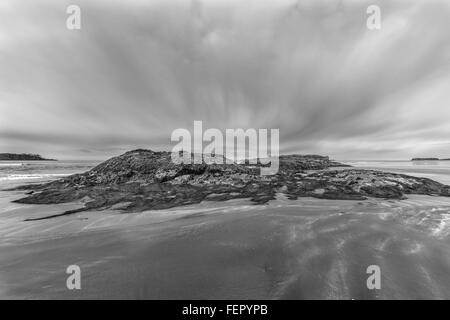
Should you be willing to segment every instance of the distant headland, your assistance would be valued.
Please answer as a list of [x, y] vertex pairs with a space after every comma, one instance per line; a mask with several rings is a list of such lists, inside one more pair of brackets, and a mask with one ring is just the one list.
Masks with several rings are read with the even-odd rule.
[[431, 158], [412, 158], [411, 162], [412, 161], [449, 161], [450, 159], [450, 158], [443, 159], [435, 158], [429, 157]]
[[412, 161], [439, 161], [439, 158], [412, 158], [411, 162]]
[[44, 158], [37, 154], [30, 154], [22, 153], [24, 154], [4, 153], [0, 153], [0, 160], [7, 161], [40, 161], [57, 161], [54, 159], [48, 159]]

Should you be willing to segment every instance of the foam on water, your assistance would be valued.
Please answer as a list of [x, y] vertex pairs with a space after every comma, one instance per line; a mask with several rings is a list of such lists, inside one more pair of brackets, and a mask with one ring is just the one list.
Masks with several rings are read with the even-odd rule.
[[12, 188], [17, 186], [24, 185], [31, 183], [40, 183], [58, 179], [62, 177], [76, 173], [81, 173], [86, 171], [98, 164], [99, 161], [23, 161], [19, 162], [15, 161], [11, 162], [7, 161], [0, 161], [0, 190]]
[[26, 165], [23, 163], [0, 163], [0, 167], [14, 167]]
[[52, 174], [11, 174], [4, 177], [0, 177], [0, 181], [19, 180], [39, 179], [42, 179], [56, 177], [61, 177], [69, 175], [67, 174], [59, 173], [54, 173]]

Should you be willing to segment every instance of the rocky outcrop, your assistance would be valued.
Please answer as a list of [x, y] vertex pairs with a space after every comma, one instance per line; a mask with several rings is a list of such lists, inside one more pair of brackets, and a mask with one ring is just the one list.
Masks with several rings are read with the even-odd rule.
[[27, 196], [15, 201], [21, 203], [43, 204], [62, 203], [83, 199], [86, 206], [77, 210], [66, 212], [61, 215], [87, 210], [112, 208], [129, 212], [167, 208], [207, 201], [220, 201], [239, 198], [250, 198], [255, 204], [263, 204], [275, 198], [276, 193], [283, 193], [290, 199], [301, 197], [311, 197], [327, 199], [340, 199], [361, 200], [371, 197], [402, 199], [408, 194], [418, 194], [450, 196], [450, 187], [425, 178], [419, 178], [398, 174], [367, 170], [358, 170], [349, 168], [331, 169], [335, 167], [345, 167], [345, 165], [332, 161], [327, 157], [316, 156], [284, 155], [279, 158], [279, 171], [276, 175], [264, 176], [259, 175], [261, 165], [237, 164], [176, 164], [172, 162], [170, 153], [139, 149], [128, 152], [120, 156], [109, 159], [85, 173], [72, 175], [46, 184], [25, 186], [17, 188], [23, 190], [31, 190]]
[[37, 154], [23, 154], [5, 153], [0, 153], [0, 160], [5, 161], [38, 161], [36, 160], [45, 161], [55, 161], [57, 160], [51, 159], [46, 159]]
[[450, 159], [450, 158], [440, 158], [442, 159], [436, 158], [414, 158], [410, 161], [449, 161]]
[[414, 158], [410, 161], [437, 161], [440, 159], [438, 158]]

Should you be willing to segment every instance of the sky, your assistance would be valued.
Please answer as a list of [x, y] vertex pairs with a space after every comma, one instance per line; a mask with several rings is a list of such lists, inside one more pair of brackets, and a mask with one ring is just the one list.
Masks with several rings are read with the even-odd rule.
[[[450, 2], [446, 0], [391, 0], [387, 1], [325, 0], [274, 1], [264, 0], [187, 0], [129, 1], [107, 0], [0, 0], [0, 152], [31, 152], [58, 159], [103, 159], [137, 148], [169, 151], [174, 145], [170, 140], [171, 133], [178, 128], [193, 129], [193, 120], [202, 120], [204, 128], [280, 129], [280, 153], [316, 153], [339, 159], [409, 159], [413, 157], [450, 157]], [[67, 6], [75, 4], [81, 8], [81, 30], [66, 29]], [[369, 30], [366, 25], [367, 6], [377, 4], [381, 10], [381, 30]]]

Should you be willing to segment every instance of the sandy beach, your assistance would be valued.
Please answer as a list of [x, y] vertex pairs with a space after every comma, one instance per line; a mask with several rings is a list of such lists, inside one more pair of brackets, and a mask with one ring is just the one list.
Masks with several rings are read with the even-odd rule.
[[[450, 299], [450, 198], [414, 195], [408, 195], [408, 200], [387, 200], [371, 198], [363, 201], [330, 200], [307, 198], [288, 200], [281, 193], [266, 205], [256, 205], [246, 199], [202, 203], [163, 210], [153, 210], [136, 213], [122, 213], [119, 206], [110, 210], [90, 211], [45, 220], [27, 221], [23, 220], [56, 214], [83, 206], [83, 201], [64, 204], [36, 205], [12, 203], [24, 195], [24, 191], [0, 191], [0, 299]], [[86, 164], [63, 163], [49, 169], [46, 164], [3, 168], [1, 190], [27, 183], [43, 182], [77, 170], [86, 170]], [[354, 162], [354, 166], [432, 177], [448, 184], [448, 164], [418, 166], [408, 163], [369, 163]], [[76, 264], [81, 268], [81, 290], [68, 290], [66, 286], [66, 267]], [[366, 285], [368, 275], [365, 271], [369, 265], [379, 265], [381, 270], [381, 290], [369, 290]]]
[[[346, 201], [305, 198], [289, 202], [281, 196], [267, 205], [254, 205], [244, 199], [224, 202], [208, 202], [174, 209], [127, 214], [115, 210], [90, 212], [47, 220], [23, 222], [24, 218], [28, 218], [77, 207], [77, 203], [62, 205], [22, 205], [8, 202], [21, 193], [2, 193], [0, 236], [0, 298], [6, 299], [203, 299], [450, 299], [450, 224], [450, 199], [425, 196], [410, 196], [408, 200], [399, 201], [374, 199], [363, 201]], [[66, 267], [73, 264], [79, 265], [82, 273], [82, 290], [71, 290], [66, 289]], [[380, 290], [368, 290], [366, 268], [375, 264], [381, 267], [382, 281]]]

